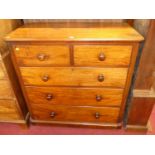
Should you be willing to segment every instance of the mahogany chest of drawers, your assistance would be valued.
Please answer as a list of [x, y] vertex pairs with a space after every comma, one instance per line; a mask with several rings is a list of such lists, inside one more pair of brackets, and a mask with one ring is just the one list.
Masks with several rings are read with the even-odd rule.
[[105, 127], [121, 127], [125, 105], [127, 98], [137, 54], [138, 50], [139, 42], [143, 40], [142, 36], [136, 32], [133, 28], [126, 24], [120, 24], [114, 25], [108, 24], [104, 25], [95, 25], [91, 27], [91, 25], [72, 25], [68, 24], [64, 25], [30, 24], [17, 29], [11, 33], [5, 38], [9, 45], [12, 53], [12, 59], [29, 109], [32, 122], [37, 123], [69, 124], [76, 125], [102, 126]]

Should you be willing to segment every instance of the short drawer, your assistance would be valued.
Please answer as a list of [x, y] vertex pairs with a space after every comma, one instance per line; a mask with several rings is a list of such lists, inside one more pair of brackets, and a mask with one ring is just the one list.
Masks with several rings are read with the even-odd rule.
[[118, 108], [121, 104], [122, 99], [123, 89], [119, 89], [101, 88], [80, 88], [82, 87], [77, 88], [67, 87], [69, 88], [63, 87], [37, 87], [27, 86], [25, 87], [27, 92], [28, 98], [31, 104], [44, 104], [44, 106], [49, 105], [64, 105], [83, 106], [118, 106]]
[[0, 80], [0, 99], [5, 99], [12, 98], [13, 97], [12, 88], [10, 86], [9, 82], [6, 80]]
[[5, 74], [4, 71], [1, 60], [0, 63], [0, 80], [5, 78]]
[[33, 116], [31, 117], [36, 120], [44, 120], [59, 121], [78, 122], [85, 122], [104, 123], [115, 123], [117, 122], [120, 109], [119, 108], [99, 107], [101, 108], [95, 107], [84, 107], [66, 106], [50, 106], [46, 107], [42, 104], [43, 105], [39, 104], [32, 107]]
[[91, 68], [85, 67], [87, 68], [71, 67], [24, 67], [20, 67], [21, 74], [25, 85], [33, 85], [60, 86], [104, 86], [119, 87], [124, 88], [128, 69], [126, 68]]
[[76, 66], [113, 66], [129, 66], [130, 58], [132, 50], [132, 46], [114, 45], [78, 45], [74, 46], [74, 62]]
[[66, 65], [66, 66], [70, 65], [70, 61], [69, 48], [68, 46], [63, 46], [65, 45], [59, 46], [52, 46], [46, 45], [48, 46], [41, 45], [35, 46], [37, 45], [29, 45], [25, 46], [27, 45], [23, 46], [15, 46], [14, 49], [14, 53], [16, 57], [17, 61], [17, 62], [19, 65], [20, 66], [44, 66], [61, 65]]
[[20, 115], [16, 105], [16, 101], [12, 100], [0, 100], [0, 121], [15, 120], [16, 120], [20, 119]]

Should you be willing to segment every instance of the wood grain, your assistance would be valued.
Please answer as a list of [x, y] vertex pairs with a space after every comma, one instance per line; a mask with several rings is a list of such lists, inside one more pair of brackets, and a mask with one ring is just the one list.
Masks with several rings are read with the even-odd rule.
[[22, 96], [22, 92], [20, 91], [20, 87], [18, 83], [18, 80], [15, 73], [14, 68], [9, 57], [9, 47], [4, 41], [4, 36], [14, 29], [21, 25], [21, 20], [9, 19], [5, 20], [3, 19], [1, 20], [0, 21], [0, 62], [0, 70], [2, 69], [3, 70], [3, 74], [1, 74], [2, 72], [0, 71], [0, 122], [26, 124], [27, 119], [26, 121], [27, 109], [23, 107], [25, 106], [21, 106], [19, 105], [24, 105], [24, 100]]
[[0, 99], [10, 99], [14, 97], [12, 90], [12, 89], [9, 82], [6, 80], [0, 80]]
[[21, 119], [24, 119], [27, 115], [28, 112], [24, 97], [23, 96], [20, 86], [19, 81], [17, 77], [17, 75], [15, 71], [15, 69], [13, 65], [13, 62], [11, 60], [11, 53], [12, 52], [8, 53], [8, 55], [3, 58], [3, 60], [7, 74], [9, 81], [14, 93], [16, 99], [16, 103], [19, 103], [17, 104], [19, 112], [21, 116]]
[[[33, 114], [32, 118], [38, 120], [44, 120], [59, 121], [63, 121], [84, 122], [104, 123], [116, 123], [117, 121], [118, 116], [119, 112], [119, 108], [115, 108], [101, 107], [100, 108], [94, 107], [83, 107], [65, 106], [56, 106], [50, 105], [45, 107], [44, 104], [38, 104], [34, 106], [32, 104]], [[52, 117], [50, 116], [51, 112], [55, 112], [56, 113], [55, 117]], [[94, 117], [97, 111], [100, 115], [100, 117], [98, 118]]]
[[[48, 86], [74, 86], [102, 86], [119, 87], [124, 88], [125, 83], [128, 69], [126, 68], [90, 68], [88, 67], [84, 68], [75, 67], [77, 68], [71, 67], [53, 67], [55, 68], [47, 67], [30, 67], [32, 68], [26, 67], [20, 67], [21, 74], [25, 85], [29, 85]], [[98, 76], [100, 75], [102, 74], [104, 75], [104, 79], [103, 83], [98, 81]], [[45, 82], [41, 79], [45, 76], [49, 76], [49, 80]]]
[[[68, 87], [70, 88], [56, 87], [36, 87], [29, 86], [25, 87], [30, 103], [35, 105], [36, 104], [44, 104], [44, 106], [49, 105], [66, 105], [85, 106], [118, 106], [118, 108], [121, 104], [122, 99], [123, 89], [118, 89], [98, 88], [92, 88], [80, 87], [74, 88]], [[97, 102], [96, 97], [98, 95], [102, 97], [102, 100]], [[48, 100], [47, 97], [48, 95], [52, 95], [52, 99]]]
[[3, 69], [2, 65], [3, 65], [1, 61], [0, 62], [0, 80], [5, 79], [4, 69]]
[[[108, 66], [125, 66], [125, 67], [129, 66], [130, 59], [132, 48], [132, 46], [112, 45], [83, 45], [79, 46], [75, 45], [74, 48], [74, 58], [75, 66], [103, 66], [101, 67]], [[100, 61], [99, 58], [100, 54], [104, 54], [105, 58], [103, 61]]]
[[16, 104], [14, 100], [0, 100], [0, 120], [4, 121], [5, 120], [17, 120], [19, 119], [20, 121], [21, 117], [17, 109]]
[[[153, 108], [154, 107], [155, 99], [154, 86], [154, 82], [155, 60], [155, 44], [154, 46], [155, 38], [154, 34], [155, 32], [155, 20], [149, 20], [151, 21], [149, 27], [144, 46], [141, 56], [137, 73], [137, 78], [136, 76], [135, 84], [133, 92], [133, 96], [131, 100], [130, 107], [128, 110], [127, 127], [128, 128], [132, 129], [139, 128], [145, 130], [147, 129], [147, 124]], [[145, 20], [145, 22], [149, 22], [147, 21]], [[143, 33], [145, 32], [143, 31], [142, 31]]]
[[[32, 45], [18, 45], [14, 47], [14, 52], [17, 59], [17, 64], [18, 62], [19, 66], [44, 66], [61, 65], [66, 66], [70, 65], [70, 61], [69, 48], [66, 44], [66, 46], [52, 46], [38, 45], [40, 46]], [[41, 55], [45, 57], [42, 57], [43, 60], [40, 60], [38, 57]]]
[[126, 80], [125, 87], [123, 95], [122, 104], [120, 112], [120, 118], [119, 116], [120, 121], [122, 120], [125, 112], [125, 106], [128, 98], [129, 92], [131, 85], [133, 75], [134, 71], [135, 64], [137, 56], [139, 45], [140, 44], [136, 43], [133, 45], [132, 55], [131, 56], [130, 65], [127, 76]]
[[129, 115], [127, 116], [129, 116], [127, 121], [127, 125], [133, 125], [138, 126], [136, 125], [146, 126], [147, 124], [147, 122], [150, 116], [152, 109], [153, 108], [155, 99], [153, 98], [148, 98], [144, 97], [138, 98], [140, 97], [137, 97], [133, 98], [131, 102], [132, 102], [132, 104], [130, 108], [132, 110], [129, 110]]
[[6, 41], [55, 41], [132, 41], [130, 42], [137, 41], [142, 41], [143, 37], [130, 26], [128, 24], [122, 23], [118, 23], [120, 24], [104, 24], [99, 27], [95, 28], [87, 27], [75, 28], [75, 24], [74, 23], [74, 27], [69, 27], [70, 23], [66, 28], [66, 24], [65, 26], [58, 29], [51, 27], [53, 26], [49, 24], [45, 24], [39, 25], [41, 24], [35, 24], [25, 25], [25, 26], [15, 30], [5, 37]]
[[150, 90], [146, 89], [147, 90], [143, 89], [134, 89], [133, 92], [133, 97], [140, 97], [153, 98], [155, 99], [155, 91], [152, 87]]
[[137, 73], [137, 78], [135, 84], [135, 89], [150, 89], [153, 84], [154, 80], [153, 73], [154, 70], [155, 72], [155, 35], [154, 37], [155, 29], [155, 20], [151, 20], [150, 26], [148, 32], [145, 43], [140, 60], [140, 61]]

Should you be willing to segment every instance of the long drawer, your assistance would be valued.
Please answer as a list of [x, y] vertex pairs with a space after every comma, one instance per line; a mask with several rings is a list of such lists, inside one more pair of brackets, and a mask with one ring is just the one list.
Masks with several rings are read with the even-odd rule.
[[55, 45], [51, 46], [47, 45], [48, 46], [42, 45], [25, 45], [21, 46], [15, 46], [14, 49], [14, 53], [16, 57], [18, 65], [21, 66], [47, 66], [58, 65], [62, 65], [66, 66], [70, 65], [70, 61], [69, 48], [67, 45], [61, 45], [57, 46]]
[[25, 86], [30, 103], [36, 105], [34, 104], [39, 104], [43, 103], [45, 105], [43, 106], [50, 105], [65, 105], [84, 106], [120, 106], [121, 104], [122, 99], [123, 89], [118, 89], [98, 88], [85, 88], [79, 87], [75, 88], [69, 87], [70, 88], [60, 87], [39, 87]]
[[87, 67], [83, 68], [75, 67], [29, 67], [20, 67], [21, 74], [25, 85], [29, 85], [48, 86], [97, 86], [104, 86], [119, 87], [124, 88], [128, 69], [126, 68], [93, 68]]
[[126, 45], [127, 46], [119, 45], [75, 45], [74, 48], [74, 62], [76, 66], [100, 66], [104, 67], [105, 66], [129, 66], [131, 53], [132, 51], [132, 46]]
[[0, 100], [0, 120], [6, 121], [9, 120], [16, 120], [21, 119], [20, 114], [19, 116], [19, 112], [16, 105], [16, 101], [12, 100]]
[[104, 123], [115, 123], [117, 122], [120, 109], [118, 108], [100, 107], [84, 107], [66, 106], [61, 106], [57, 105], [57, 106], [50, 105], [46, 107], [45, 108], [44, 104], [38, 104], [32, 107], [31, 106], [33, 115], [32, 118], [36, 120], [59, 121], [79, 122], [85, 122]]

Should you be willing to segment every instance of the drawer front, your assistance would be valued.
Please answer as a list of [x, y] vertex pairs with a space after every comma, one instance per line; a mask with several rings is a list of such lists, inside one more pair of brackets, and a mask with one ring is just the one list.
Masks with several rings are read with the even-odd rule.
[[108, 45], [91, 45], [87, 46], [85, 45], [82, 45], [78, 46], [74, 46], [74, 62], [76, 66], [113, 66], [129, 66], [130, 59], [132, 48], [132, 46], [126, 46]]
[[116, 123], [117, 121], [120, 109], [118, 108], [112, 108], [104, 107], [100, 108], [96, 107], [84, 107], [66, 106], [53, 106], [49, 105], [48, 107], [45, 107], [44, 104], [38, 104], [33, 107], [32, 108], [33, 115], [33, 119], [40, 120], [62, 121], [79, 122], [85, 122], [104, 123]]
[[0, 99], [5, 99], [14, 97], [13, 96], [12, 91], [12, 87], [11, 89], [9, 82], [6, 80], [0, 80], [0, 87], [1, 85], [0, 90]]
[[0, 80], [3, 79], [5, 79], [5, 74], [3, 68], [1, 60], [0, 63]]
[[16, 120], [20, 119], [20, 117], [16, 104], [17, 103], [13, 100], [0, 100], [0, 122], [1, 120], [3, 121], [12, 120]]
[[69, 48], [68, 46], [44, 46], [40, 45], [36, 46], [32, 45], [30, 46], [18, 46], [14, 47], [14, 52], [17, 59], [17, 64], [18, 62], [19, 66], [44, 66], [61, 65], [66, 65], [66, 66], [70, 65], [70, 61]]
[[48, 67], [30, 67], [32, 68], [26, 67], [21, 67], [20, 69], [25, 86], [26, 85], [33, 85], [60, 86], [104, 86], [119, 87], [123, 88], [125, 84], [127, 73], [128, 68], [81, 68], [75, 67], [77, 68], [69, 67], [54, 67], [56, 68]]
[[122, 99], [123, 89], [118, 89], [98, 88], [74, 88], [68, 87], [70, 88], [58, 87], [32, 87], [27, 86], [26, 89], [29, 100], [31, 104], [39, 104], [43, 103], [45, 105], [43, 106], [50, 105], [65, 105], [84, 106], [120, 106], [121, 104]]

